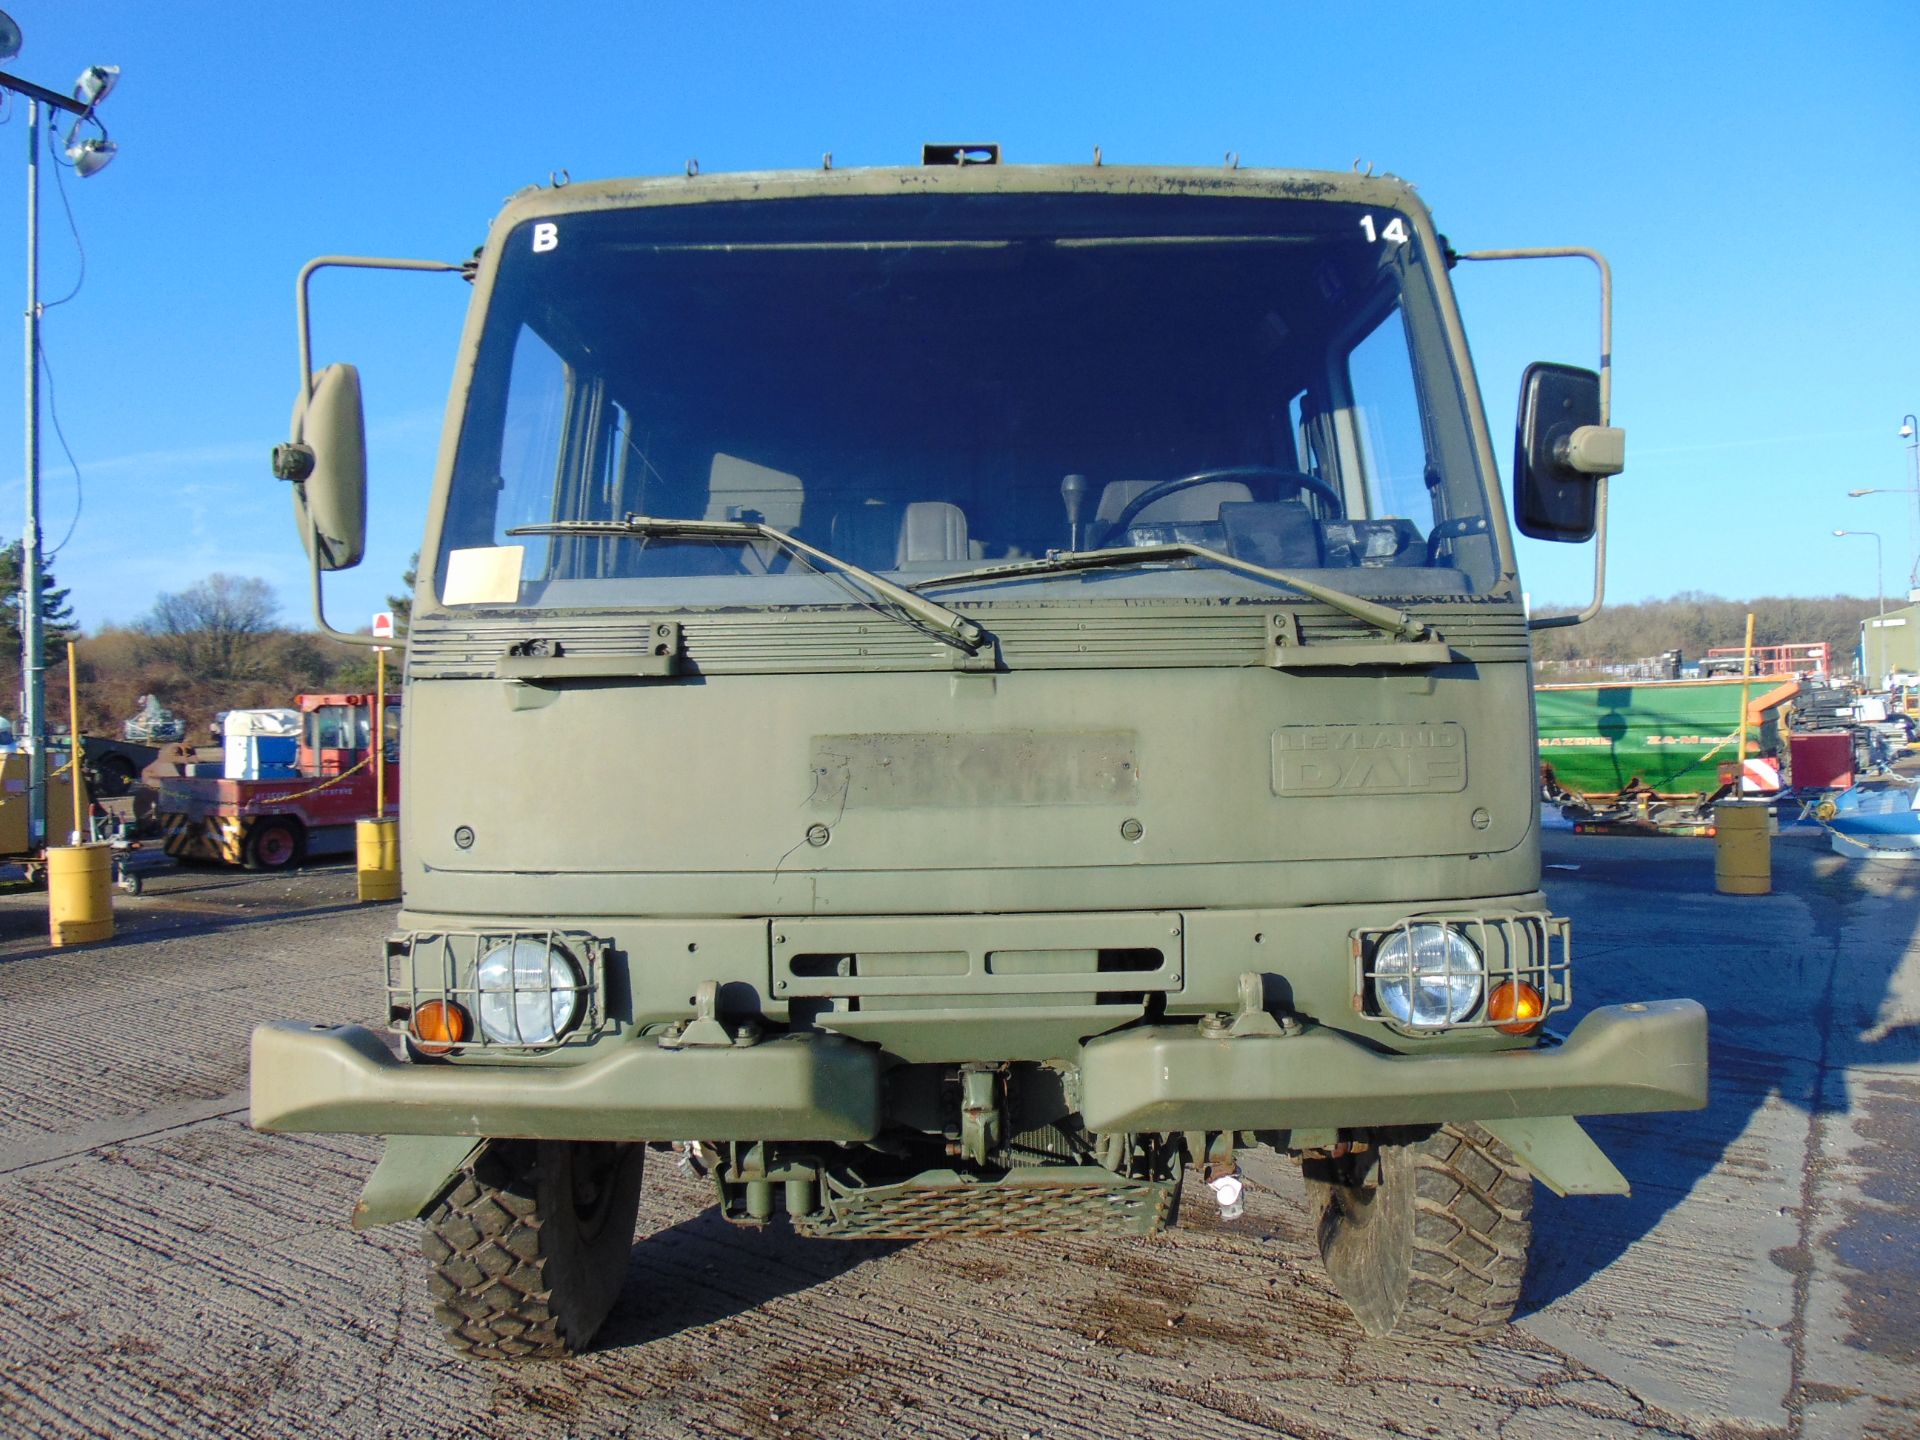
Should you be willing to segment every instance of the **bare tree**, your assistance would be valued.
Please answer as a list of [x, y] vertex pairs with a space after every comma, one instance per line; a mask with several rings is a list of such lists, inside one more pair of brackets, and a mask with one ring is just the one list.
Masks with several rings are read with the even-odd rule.
[[[1686, 660], [1698, 659], [1709, 647], [1736, 647], [1743, 643], [1746, 614], [1755, 613], [1755, 645], [1828, 642], [1839, 667], [1845, 669], [1857, 643], [1860, 621], [1874, 612], [1875, 602], [1870, 598], [1763, 596], [1747, 599], [1725, 599], [1695, 591], [1684, 591], [1662, 600], [1609, 604], [1590, 625], [1536, 631], [1532, 640], [1536, 661], [1568, 663], [1630, 661], [1678, 648]], [[1541, 614], [1570, 613], [1571, 607], [1542, 607]]]
[[135, 627], [153, 639], [155, 651], [193, 677], [231, 681], [249, 677], [258, 664], [262, 637], [274, 631], [278, 605], [270, 586], [261, 579], [216, 573], [180, 592], [160, 595], [151, 613]]

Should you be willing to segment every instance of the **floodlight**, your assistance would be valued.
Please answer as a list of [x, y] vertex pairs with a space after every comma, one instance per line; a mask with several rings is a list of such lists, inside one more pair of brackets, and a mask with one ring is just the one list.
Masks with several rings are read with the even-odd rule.
[[120, 73], [120, 67], [95, 65], [89, 67], [77, 80], [73, 89], [74, 98], [91, 109], [98, 105], [115, 87]]
[[65, 152], [80, 178], [86, 178], [104, 169], [117, 152], [117, 145], [109, 139], [88, 138], [75, 144], [69, 144]]
[[23, 44], [23, 35], [17, 23], [3, 11], [0, 11], [0, 60], [8, 60], [19, 54]]

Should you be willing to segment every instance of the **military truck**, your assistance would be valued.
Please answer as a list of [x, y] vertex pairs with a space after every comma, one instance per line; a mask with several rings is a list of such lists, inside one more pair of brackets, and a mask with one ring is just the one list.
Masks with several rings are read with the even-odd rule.
[[[388, 1136], [352, 1223], [420, 1218], [434, 1308], [454, 1346], [476, 1357], [551, 1356], [585, 1347], [623, 1288], [648, 1152], [703, 1171], [726, 1219], [827, 1238], [1148, 1234], [1174, 1223], [1183, 1191], [1236, 1212], [1239, 1155], [1259, 1145], [1299, 1158], [1329, 1277], [1368, 1333], [1486, 1334], [1509, 1318], [1523, 1283], [1534, 1181], [1571, 1194], [1627, 1188], [1574, 1117], [1705, 1104], [1705, 1013], [1686, 999], [1605, 1005], [1574, 1018], [1570, 924], [1541, 895], [1528, 614], [1450, 273], [1462, 261], [1576, 255], [1572, 250], [1455, 253], [1410, 185], [1390, 176], [1262, 170], [1001, 165], [994, 147], [936, 146], [914, 167], [652, 178], [531, 188], [508, 202], [472, 263], [323, 257], [299, 276], [302, 396], [274, 472], [290, 483], [323, 626], [322, 573], [358, 563], [366, 540], [364, 435], [357, 372], [311, 368], [309, 281], [330, 265], [447, 271], [473, 283], [421, 553], [405, 667], [403, 906], [377, 972], [391, 1030], [318, 1022], [266, 1024], [253, 1035], [252, 1121], [260, 1130]], [[1536, 364], [1524, 376], [1512, 487], [1521, 531], [1597, 545], [1592, 614], [1601, 602], [1605, 478], [1622, 468], [1601, 369]]]

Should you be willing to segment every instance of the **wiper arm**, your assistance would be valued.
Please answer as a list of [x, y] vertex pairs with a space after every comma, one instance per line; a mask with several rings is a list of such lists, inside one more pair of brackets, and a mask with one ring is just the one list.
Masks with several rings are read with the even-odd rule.
[[928, 578], [913, 585], [915, 590], [960, 583], [1113, 567], [1172, 558], [1195, 558], [1249, 575], [1279, 583], [1365, 622], [1400, 640], [1417, 641], [1429, 638], [1429, 628], [1403, 611], [1357, 597], [1287, 572], [1247, 562], [1207, 547], [1180, 542], [1076, 552], [1061, 552], [1037, 559], [1009, 562]]
[[620, 520], [577, 520], [516, 527], [505, 532], [512, 537], [542, 535], [596, 537], [623, 536], [726, 539], [745, 541], [767, 540], [815, 565], [846, 574], [884, 601], [908, 613], [939, 638], [971, 654], [979, 651], [990, 638], [978, 624], [949, 608], [766, 524], [747, 521], [650, 517], [635, 514]]

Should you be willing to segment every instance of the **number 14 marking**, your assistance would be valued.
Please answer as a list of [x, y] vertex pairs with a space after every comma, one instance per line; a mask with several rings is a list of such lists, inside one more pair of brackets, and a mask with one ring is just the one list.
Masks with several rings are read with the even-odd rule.
[[1377, 230], [1375, 219], [1370, 213], [1360, 218], [1359, 223], [1363, 229], [1369, 242], [1375, 242], [1381, 239], [1397, 244], [1406, 244], [1410, 238], [1402, 217], [1396, 216], [1389, 221], [1383, 230]]

